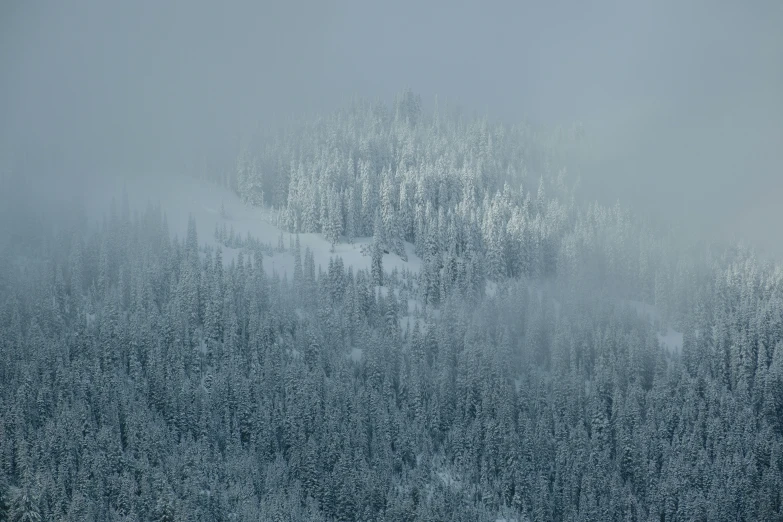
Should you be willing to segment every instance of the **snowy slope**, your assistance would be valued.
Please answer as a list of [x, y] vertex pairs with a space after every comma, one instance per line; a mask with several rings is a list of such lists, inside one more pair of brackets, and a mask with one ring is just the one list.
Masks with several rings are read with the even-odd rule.
[[[144, 175], [132, 177], [122, 176], [108, 177], [91, 192], [95, 195], [88, 202], [88, 215], [98, 221], [110, 212], [112, 197], [119, 212], [124, 187], [127, 192], [131, 211], [142, 212], [149, 203], [159, 204], [167, 216], [170, 232], [182, 238], [186, 235], [189, 214], [195, 218], [200, 243], [216, 246], [214, 232], [217, 226], [233, 227], [237, 235], [243, 238], [249, 233], [252, 237], [276, 247], [282, 230], [273, 224], [273, 216], [270, 210], [245, 205], [236, 194], [226, 188], [185, 176], [164, 176]], [[308, 246], [313, 252], [316, 265], [326, 270], [330, 257], [341, 256], [346, 267], [353, 266], [355, 270], [369, 268], [370, 258], [360, 252], [361, 245], [370, 243], [370, 238], [355, 239], [353, 244], [339, 243], [332, 253], [330, 243], [320, 234], [299, 234], [302, 252]], [[384, 270], [389, 272], [395, 268], [419, 272], [422, 262], [414, 253], [412, 244], [406, 243], [407, 262], [395, 254], [385, 254], [383, 258]], [[264, 256], [264, 267], [270, 274], [274, 271], [281, 275], [287, 273], [290, 279], [293, 271], [293, 255], [289, 252], [277, 252], [272, 256]], [[239, 250], [223, 247], [224, 259], [228, 264], [235, 257]], [[289, 246], [290, 234], [283, 232], [285, 248]], [[221, 205], [225, 212], [221, 217]]]
[[[681, 353], [683, 342], [683, 333], [675, 330], [671, 326], [667, 326], [666, 333], [657, 332], [659, 343], [667, 350], [674, 353]], [[654, 325], [660, 323], [661, 319], [656, 307], [640, 301], [630, 300], [624, 302], [633, 308], [640, 316], [647, 317], [650, 322]]]

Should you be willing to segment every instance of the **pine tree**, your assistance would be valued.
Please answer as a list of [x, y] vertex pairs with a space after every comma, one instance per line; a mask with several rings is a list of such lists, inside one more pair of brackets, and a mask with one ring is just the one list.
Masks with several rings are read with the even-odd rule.
[[374, 233], [370, 249], [371, 251], [371, 264], [372, 284], [378, 286], [383, 285], [384, 276], [383, 271], [383, 247], [381, 243], [380, 231], [382, 226], [379, 214], [376, 214], [376, 225], [375, 227], [376, 233]]
[[346, 208], [346, 219], [345, 232], [349, 243], [353, 244], [355, 237], [359, 234], [357, 222], [358, 218], [356, 206], [356, 200], [353, 185], [348, 190], [344, 192], [344, 196], [345, 200], [344, 204], [344, 208]]
[[39, 502], [40, 500], [38, 492], [35, 491], [30, 483], [31, 478], [26, 478], [27, 485], [20, 488], [12, 488], [11, 491], [8, 510], [8, 518], [9, 522], [38, 522], [43, 520], [40, 510]]
[[324, 232], [325, 237], [331, 246], [331, 251], [334, 252], [335, 245], [339, 242], [339, 239], [342, 232], [342, 212], [337, 194], [333, 189], [328, 192], [328, 208]]

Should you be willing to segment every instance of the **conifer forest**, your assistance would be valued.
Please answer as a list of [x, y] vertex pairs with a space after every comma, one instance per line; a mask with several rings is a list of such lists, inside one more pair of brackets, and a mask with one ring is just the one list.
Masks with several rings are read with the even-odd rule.
[[[748, 242], [689, 236], [674, 222], [651, 215], [630, 199], [597, 197], [579, 164], [595, 146], [588, 123], [561, 125], [489, 115], [406, 88], [388, 97], [354, 97], [225, 139], [231, 146], [183, 155], [193, 161], [172, 174], [99, 178], [112, 180], [54, 213], [56, 186], [57, 162], [40, 160], [42, 148], [4, 149], [0, 189], [0, 520], [7, 521], [621, 521], [783, 521], [783, 263]], [[164, 155], [168, 129], [148, 127]], [[23, 198], [42, 190], [53, 195], [33, 205]], [[91, 141], [122, 168], [118, 151]], [[130, 128], [131, 117], [112, 113]]]

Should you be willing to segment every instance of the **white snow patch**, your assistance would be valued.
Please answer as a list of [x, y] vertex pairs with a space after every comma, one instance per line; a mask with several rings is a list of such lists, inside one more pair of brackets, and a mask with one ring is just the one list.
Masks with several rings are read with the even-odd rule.
[[401, 329], [402, 329], [403, 333], [407, 334], [411, 332], [418, 321], [421, 331], [424, 331], [425, 325], [421, 319], [409, 314], [401, 316], [399, 320]]
[[[215, 246], [214, 230], [219, 226], [233, 227], [236, 236], [245, 239], [248, 234], [262, 243], [276, 247], [282, 232], [286, 250], [293, 236], [274, 225], [274, 212], [267, 208], [252, 207], [243, 203], [237, 195], [227, 188], [186, 176], [176, 175], [148, 175], [120, 176], [106, 176], [92, 193], [93, 197], [87, 203], [88, 215], [99, 222], [110, 213], [113, 198], [117, 214], [121, 213], [123, 186], [127, 190], [130, 212], [143, 212], [149, 203], [160, 204], [162, 211], [166, 213], [170, 233], [183, 239], [187, 232], [188, 219], [191, 214], [195, 221], [200, 243]], [[313, 253], [317, 271], [319, 265], [325, 272], [331, 257], [341, 256], [346, 268], [370, 269], [370, 257], [361, 254], [360, 246], [370, 244], [372, 238], [358, 238], [352, 243], [340, 243], [333, 247], [320, 233], [299, 234], [302, 254], [307, 246]], [[420, 272], [422, 261], [415, 253], [413, 245], [406, 242], [405, 247], [408, 262], [393, 254], [384, 254], [383, 259], [384, 270], [389, 272], [395, 268]], [[277, 253], [269, 260], [264, 256], [264, 269], [271, 273], [273, 269], [281, 276], [286, 273], [291, 277], [293, 272], [293, 256], [289, 253]], [[222, 247], [224, 261], [228, 264], [237, 258], [238, 250]], [[225, 211], [224, 216], [217, 208]]]
[[265, 255], [262, 261], [265, 271], [270, 274], [277, 273], [281, 278], [286, 274], [289, 280], [293, 278], [294, 257], [293, 253], [287, 252], [275, 252], [272, 256]]
[[658, 333], [658, 339], [660, 344], [666, 349], [671, 352], [680, 354], [682, 352], [683, 340], [683, 333], [676, 331], [669, 327], [666, 334]]
[[[665, 333], [657, 333], [659, 343], [668, 351], [674, 353], [681, 353], [683, 344], [683, 333], [675, 330], [668, 325]], [[646, 317], [653, 326], [658, 327], [661, 321], [661, 317], [655, 306], [640, 301], [630, 300], [624, 300], [623, 302], [631, 307], [641, 316]]]
[[438, 477], [446, 486], [450, 487], [455, 486], [459, 486], [459, 481], [454, 478], [450, 472], [446, 471], [440, 471], [436, 473]]
[[363, 349], [357, 348], [352, 348], [349, 357], [352, 361], [356, 362], [360, 361], [363, 355]]
[[485, 286], [485, 294], [489, 297], [493, 297], [497, 294], [498, 287], [497, 283], [493, 281], [487, 280]]

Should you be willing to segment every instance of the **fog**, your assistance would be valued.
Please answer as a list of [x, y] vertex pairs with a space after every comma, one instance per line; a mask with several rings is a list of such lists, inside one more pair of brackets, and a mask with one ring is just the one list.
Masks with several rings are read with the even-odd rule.
[[783, 0], [647, 0], [448, 2], [127, 0], [0, 0], [0, 520], [495, 520], [783, 520], [783, 171]]
[[467, 111], [510, 122], [528, 119], [553, 124], [583, 121], [593, 144], [590, 155], [575, 167], [588, 194], [608, 202], [618, 198], [638, 210], [678, 222], [693, 233], [747, 238], [766, 251], [783, 255], [783, 243], [774, 226], [783, 216], [778, 200], [783, 192], [783, 35], [783, 5], [779, 2], [674, 2], [498, 2], [470, 4], [397, 2], [214, 2], [29, 2], [10, 0], [0, 4], [0, 133], [6, 152], [24, 150], [28, 162], [48, 158], [62, 166], [58, 174], [98, 172], [105, 168], [174, 171], [235, 152], [241, 136], [259, 126], [278, 126], [291, 116], [333, 110], [355, 95], [386, 100], [405, 87], [413, 88], [430, 107], [436, 97], [459, 104]]

